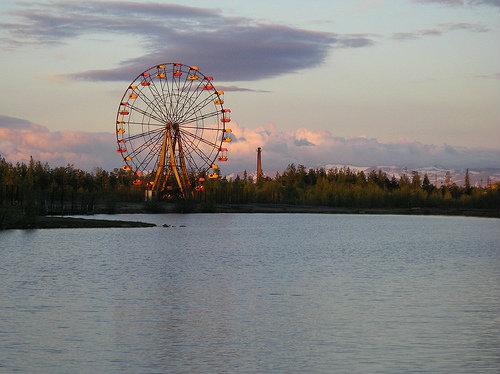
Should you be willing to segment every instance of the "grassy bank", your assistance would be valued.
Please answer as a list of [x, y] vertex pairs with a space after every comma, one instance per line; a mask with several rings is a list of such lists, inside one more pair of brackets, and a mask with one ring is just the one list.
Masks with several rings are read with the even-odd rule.
[[28, 214], [22, 214], [21, 212], [9, 210], [0, 210], [0, 229], [35, 229], [58, 228], [121, 228], [144, 227], [152, 227], [157, 226], [154, 224], [141, 222], [127, 221], [93, 219], [66, 217], [44, 216], [39, 216]]

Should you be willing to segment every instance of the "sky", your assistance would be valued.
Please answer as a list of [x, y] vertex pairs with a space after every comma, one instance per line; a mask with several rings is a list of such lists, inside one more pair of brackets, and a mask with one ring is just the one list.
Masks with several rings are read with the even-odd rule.
[[500, 168], [500, 5], [500, 0], [425, 0], [209, 1], [21, 1], [3, 0], [0, 4], [0, 69], [4, 89], [0, 103], [0, 154], [12, 161], [28, 160], [30, 155], [55, 165], [71, 163], [84, 168], [121, 166], [120, 158], [115, 152], [114, 131], [116, 112], [123, 93], [132, 79], [148, 67], [163, 62], [178, 61], [199, 67], [215, 77], [215, 84], [226, 88], [226, 102], [232, 110], [234, 141], [229, 148], [230, 160], [225, 167], [227, 172], [255, 167], [255, 147], [262, 146], [265, 168], [278, 170], [293, 162], [313, 167], [329, 164], [423, 166], [435, 165], [450, 168]]

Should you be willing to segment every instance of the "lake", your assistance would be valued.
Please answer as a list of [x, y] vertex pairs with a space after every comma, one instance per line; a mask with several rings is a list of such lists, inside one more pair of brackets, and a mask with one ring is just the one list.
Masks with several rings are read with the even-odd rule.
[[376, 215], [266, 214], [170, 214], [166, 215], [100, 215], [95, 218], [129, 219], [176, 226], [155, 228], [15, 230], [0, 232], [0, 372], [85, 373], [159, 373], [163, 372], [200, 373], [248, 372], [285, 373], [499, 373], [500, 362], [500, 220], [484, 218]]

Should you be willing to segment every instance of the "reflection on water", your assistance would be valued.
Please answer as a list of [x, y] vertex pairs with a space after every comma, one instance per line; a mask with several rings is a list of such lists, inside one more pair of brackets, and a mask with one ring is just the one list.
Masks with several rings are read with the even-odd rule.
[[0, 372], [242, 372], [393, 372], [495, 373], [500, 365], [500, 291], [500, 220], [475, 218], [288, 214], [197, 214], [193, 215], [122, 215], [113, 217], [176, 225], [168, 228], [0, 231]]

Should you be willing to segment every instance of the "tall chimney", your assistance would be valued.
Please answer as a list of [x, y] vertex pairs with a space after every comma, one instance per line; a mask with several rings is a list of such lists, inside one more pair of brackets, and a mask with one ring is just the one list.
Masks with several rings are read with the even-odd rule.
[[257, 182], [260, 181], [263, 175], [262, 168], [261, 151], [261, 147], [258, 147], [257, 150]]

